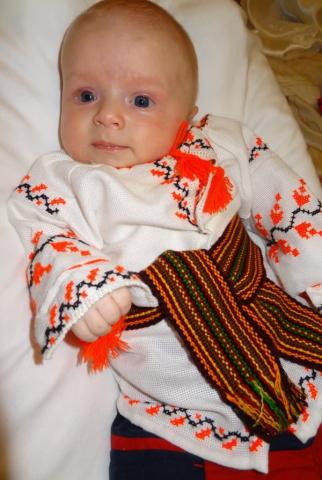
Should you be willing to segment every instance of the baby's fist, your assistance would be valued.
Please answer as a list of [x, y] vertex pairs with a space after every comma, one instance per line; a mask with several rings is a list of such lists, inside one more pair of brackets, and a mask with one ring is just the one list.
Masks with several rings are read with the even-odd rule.
[[113, 324], [117, 322], [121, 316], [126, 315], [130, 309], [131, 305], [131, 300], [130, 289], [126, 287], [122, 287], [104, 296], [94, 304], [72, 328], [73, 333], [81, 340], [88, 342], [94, 342], [98, 337], [109, 333]]

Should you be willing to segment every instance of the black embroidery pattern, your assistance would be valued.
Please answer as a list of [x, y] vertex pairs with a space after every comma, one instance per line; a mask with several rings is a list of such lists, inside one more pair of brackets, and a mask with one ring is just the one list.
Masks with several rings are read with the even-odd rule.
[[314, 369], [312, 369], [308, 371], [308, 372], [305, 376], [301, 377], [298, 383], [298, 384], [303, 390], [309, 383], [311, 386], [311, 382], [315, 382], [313, 381], [316, 380], [317, 376], [321, 373]]
[[[198, 137], [184, 142], [179, 146], [179, 149], [185, 152], [196, 154], [200, 155], [202, 157], [200, 154], [203, 150], [208, 152], [207, 153], [205, 155], [208, 161], [209, 160], [210, 160], [209, 156], [209, 152], [213, 152], [213, 150], [209, 142], [205, 139], [199, 138]], [[211, 159], [215, 161], [215, 157], [213, 155]], [[192, 132], [191, 133], [191, 137], [193, 137]]]
[[258, 137], [256, 141], [257, 144], [251, 148], [249, 155], [249, 163], [251, 163], [256, 159], [259, 157], [261, 151], [269, 150], [268, 146], [264, 143], [260, 137]]
[[[57, 197], [51, 199], [45, 192], [48, 188], [46, 184], [41, 183], [36, 185], [32, 185], [26, 181], [21, 183], [16, 187], [16, 192], [20, 193], [24, 192], [27, 199], [35, 204], [40, 207], [44, 207], [45, 211], [52, 215], [59, 213], [59, 208], [55, 205], [63, 205], [67, 202], [63, 198]], [[22, 180], [29, 179], [30, 179], [29, 175]]]
[[306, 215], [310, 217], [314, 217], [318, 215], [322, 212], [322, 204], [320, 200], [316, 199], [315, 205], [311, 209], [307, 208], [304, 208], [300, 206], [298, 207], [290, 213], [290, 217], [287, 224], [283, 227], [278, 225], [274, 225], [269, 231], [269, 239], [267, 239], [267, 246], [270, 247], [275, 244], [279, 243], [279, 239], [276, 239], [275, 234], [278, 232], [285, 234], [294, 229], [297, 222], [297, 218], [302, 214]]
[[[237, 444], [237, 440], [241, 443], [249, 443], [249, 450], [255, 452], [262, 446], [263, 441], [255, 435], [247, 432], [243, 433], [238, 430], [230, 430], [226, 431], [217, 425], [214, 419], [195, 412], [190, 413], [189, 409], [172, 406], [162, 403], [157, 403], [146, 401], [142, 402], [134, 400], [126, 395], [123, 397], [131, 406], [140, 405], [147, 405], [146, 413], [153, 416], [160, 413], [165, 416], [169, 417], [171, 423], [177, 427], [186, 424], [196, 430], [195, 436], [201, 440], [210, 436], [223, 444], [227, 442], [228, 448], [234, 448]], [[303, 390], [307, 389], [311, 398], [315, 400], [317, 392], [314, 382], [320, 373], [312, 368], [306, 375], [299, 377], [298, 384]]]
[[189, 196], [189, 185], [187, 180], [183, 180], [176, 174], [175, 174], [173, 169], [163, 158], [162, 160], [158, 160], [153, 163], [157, 170], [152, 169], [151, 173], [160, 177], [165, 184], [172, 184], [176, 188], [176, 192], [172, 195], [177, 202], [179, 213], [179, 217], [181, 213], [181, 218], [186, 219], [192, 226], [198, 226], [193, 214], [187, 204], [187, 200]]
[[225, 431], [222, 427], [218, 427], [215, 420], [198, 412], [190, 413], [188, 409], [176, 407], [160, 403], [155, 403], [147, 401], [143, 402], [132, 400], [126, 394], [124, 398], [132, 408], [138, 405], [146, 405], [146, 414], [153, 416], [160, 413], [169, 418], [170, 423], [176, 428], [188, 424], [194, 432], [194, 437], [200, 441], [211, 438], [220, 442], [223, 449], [232, 450], [240, 444], [248, 444], [249, 452], [256, 452], [264, 445], [264, 441], [255, 435], [246, 431], [243, 433], [238, 430], [229, 430]]
[[88, 295], [87, 291], [92, 290], [97, 291], [103, 288], [106, 284], [110, 283], [111, 279], [120, 278], [129, 280], [133, 280], [133, 272], [120, 272], [114, 269], [106, 270], [101, 273], [99, 280], [95, 281], [83, 280], [72, 286], [73, 294], [73, 300], [63, 302], [58, 306], [53, 306], [50, 312], [51, 316], [55, 315], [55, 326], [48, 326], [45, 331], [45, 336], [46, 340], [41, 353], [45, 353], [55, 341], [56, 339], [64, 329], [69, 319], [69, 313], [77, 310], [84, 302], [83, 296], [84, 292], [84, 286], [86, 289], [86, 296]]
[[[89, 245], [85, 242], [80, 239], [63, 234], [58, 234], [60, 235], [56, 235], [46, 238], [48, 239], [37, 248], [35, 250], [32, 254], [32, 258], [29, 265], [28, 273], [28, 284], [29, 290], [34, 284], [35, 265], [37, 264], [37, 256], [42, 253], [45, 248], [53, 245], [60, 240], [65, 241], [69, 243], [73, 243], [74, 247], [72, 250], [70, 246], [68, 251], [72, 251], [82, 254], [86, 252], [80, 247], [84, 246], [89, 247]], [[91, 254], [87, 249], [86, 254]], [[79, 244], [79, 246], [76, 245]]]
[[[117, 279], [130, 280], [135, 280], [138, 278], [135, 272], [128, 271], [120, 265], [108, 270], [102, 269], [102, 262], [104, 258], [100, 259], [95, 263], [96, 259], [91, 257], [90, 251], [82, 249], [88, 245], [81, 240], [73, 238], [67, 235], [56, 235], [49, 238], [39, 247], [35, 251], [29, 267], [29, 290], [37, 283], [41, 283], [41, 276], [52, 269], [50, 264], [43, 266], [37, 260], [40, 254], [44, 252], [45, 248], [50, 247], [57, 246], [61, 247], [61, 240], [67, 241], [67, 249], [57, 250], [61, 254], [73, 252], [80, 257], [84, 257], [85, 264], [87, 268], [84, 268], [84, 264], [80, 264], [84, 270], [84, 279], [76, 283], [70, 280], [65, 286], [65, 292], [63, 302], [52, 305], [49, 312], [49, 325], [45, 331], [45, 342], [41, 352], [44, 353], [56, 342], [56, 340], [64, 330], [67, 324], [71, 319], [71, 314], [81, 307], [92, 292], [99, 292], [105, 285], [114, 283]], [[86, 264], [86, 256], [90, 258], [88, 266]], [[75, 264], [73, 268], [78, 267]], [[39, 268], [41, 271], [39, 275]]]
[[[212, 435], [212, 437], [221, 442], [227, 441], [232, 438], [238, 438], [242, 443], [249, 442], [253, 438], [258, 438], [250, 433], [242, 434], [239, 430], [229, 431], [225, 433], [215, 424], [215, 420], [209, 417], [200, 418], [196, 419], [196, 414], [191, 414], [187, 408], [172, 407], [164, 404], [160, 404], [162, 414], [166, 415], [170, 418], [177, 417], [179, 413], [182, 418], [184, 418], [191, 427], [195, 429], [202, 430], [206, 427], [208, 431], [210, 428]], [[143, 402], [148, 405], [152, 403], [149, 402]]]

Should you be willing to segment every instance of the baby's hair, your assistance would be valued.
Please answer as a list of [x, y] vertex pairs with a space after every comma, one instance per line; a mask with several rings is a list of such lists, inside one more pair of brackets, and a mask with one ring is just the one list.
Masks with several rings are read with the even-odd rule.
[[96, 21], [112, 14], [126, 16], [132, 21], [137, 23], [144, 28], [148, 28], [166, 35], [172, 35], [173, 40], [180, 49], [183, 57], [189, 70], [191, 81], [191, 95], [193, 103], [195, 103], [198, 89], [198, 65], [196, 53], [192, 42], [189, 36], [181, 24], [174, 19], [165, 9], [149, 0], [102, 0], [90, 7], [79, 15], [69, 28], [73, 30], [85, 24]]

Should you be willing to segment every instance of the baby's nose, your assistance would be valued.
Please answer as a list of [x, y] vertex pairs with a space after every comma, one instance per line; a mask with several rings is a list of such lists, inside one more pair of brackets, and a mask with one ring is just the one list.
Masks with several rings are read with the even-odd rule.
[[118, 102], [105, 101], [100, 104], [98, 109], [95, 114], [93, 120], [95, 125], [101, 125], [101, 126], [117, 128], [119, 129], [124, 127], [124, 117], [123, 112], [121, 106], [116, 103]]

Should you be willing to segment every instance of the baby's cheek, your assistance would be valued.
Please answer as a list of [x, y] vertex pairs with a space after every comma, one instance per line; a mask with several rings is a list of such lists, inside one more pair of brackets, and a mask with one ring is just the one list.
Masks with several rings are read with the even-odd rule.
[[158, 159], [163, 157], [168, 154], [172, 146], [173, 136], [168, 133], [164, 135], [159, 131], [151, 136], [150, 144], [145, 147], [148, 152], [149, 159], [154, 161]]

